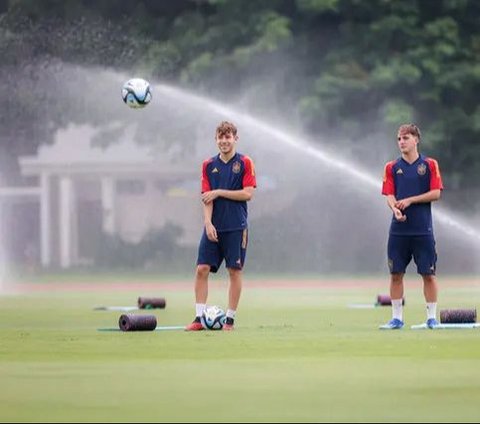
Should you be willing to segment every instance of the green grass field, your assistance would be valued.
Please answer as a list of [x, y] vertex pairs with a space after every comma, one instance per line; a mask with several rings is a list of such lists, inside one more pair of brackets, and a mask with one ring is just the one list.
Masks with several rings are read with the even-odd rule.
[[[148, 293], [134, 289], [113, 291], [100, 285], [91, 290], [68, 291], [51, 289], [28, 294], [0, 296], [0, 422], [66, 421], [227, 422], [251, 421], [304, 422], [332, 421], [371, 422], [478, 422], [480, 418], [480, 330], [411, 331], [408, 326], [423, 322], [425, 317], [420, 284], [407, 286], [405, 316], [408, 328], [398, 331], [382, 332], [376, 328], [390, 318], [390, 308], [348, 309], [348, 303], [372, 303], [381, 287], [349, 289], [332, 281], [317, 288], [307, 287], [245, 287], [235, 331], [231, 333], [213, 332], [186, 333], [181, 331], [131, 333], [98, 332], [97, 328], [116, 327], [121, 312], [100, 312], [91, 310], [94, 305], [134, 305], [138, 295], [166, 296], [168, 308], [155, 312], [159, 325], [182, 325], [192, 320], [192, 290], [157, 287], [158, 293]], [[480, 298], [480, 284], [465, 280], [460, 284], [448, 284], [443, 288], [440, 307], [476, 307]], [[224, 306], [227, 287], [216, 281], [211, 288], [211, 302]]]

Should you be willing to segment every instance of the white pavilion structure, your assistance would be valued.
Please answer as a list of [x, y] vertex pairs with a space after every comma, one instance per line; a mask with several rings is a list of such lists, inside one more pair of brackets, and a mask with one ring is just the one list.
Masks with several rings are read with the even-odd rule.
[[40, 146], [37, 155], [18, 158], [22, 174], [39, 183], [28, 187], [0, 189], [0, 199], [29, 198], [29, 204], [38, 203], [38, 254], [40, 264], [44, 267], [57, 266], [67, 269], [73, 266], [93, 263], [93, 243], [101, 233], [115, 234], [127, 241], [138, 242], [152, 229], [161, 229], [165, 224], [170, 223], [180, 226], [184, 232], [180, 244], [189, 245], [198, 244], [202, 223], [200, 195], [200, 172], [201, 162], [194, 160], [188, 163], [174, 160], [166, 155], [155, 155], [150, 147], [137, 145], [126, 133], [119, 141], [105, 148], [92, 146], [92, 142], [97, 130], [89, 126], [72, 125], [57, 132], [55, 144]]

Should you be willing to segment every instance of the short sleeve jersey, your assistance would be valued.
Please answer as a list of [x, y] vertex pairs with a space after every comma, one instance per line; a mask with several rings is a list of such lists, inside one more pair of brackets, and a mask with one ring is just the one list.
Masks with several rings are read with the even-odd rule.
[[[421, 155], [414, 163], [410, 164], [402, 158], [387, 163], [385, 167], [382, 191], [382, 195], [394, 195], [397, 200], [401, 200], [408, 197], [420, 195], [435, 189], [443, 190], [443, 185], [438, 163], [435, 159]], [[407, 218], [405, 222], [401, 222], [392, 217], [390, 229], [390, 234], [395, 235], [426, 235], [433, 234], [431, 203], [416, 203], [411, 205], [403, 211]]]
[[[254, 164], [250, 158], [237, 152], [227, 163], [223, 162], [218, 155], [203, 162], [202, 170], [201, 187], [202, 193], [216, 189], [233, 190], [241, 190], [246, 187], [256, 187], [256, 180]], [[241, 230], [248, 227], [247, 221], [248, 213], [246, 201], [238, 201], [227, 199], [219, 196], [213, 203], [213, 209], [212, 222], [218, 232]]]

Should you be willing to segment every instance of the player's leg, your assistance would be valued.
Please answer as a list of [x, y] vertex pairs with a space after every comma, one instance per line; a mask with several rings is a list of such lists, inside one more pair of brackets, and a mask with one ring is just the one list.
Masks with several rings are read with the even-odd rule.
[[236, 313], [241, 295], [242, 290], [243, 278], [243, 274], [241, 269], [228, 268], [229, 276], [230, 284], [229, 282], [228, 303], [228, 308], [226, 314], [226, 321], [224, 326], [224, 330], [229, 330], [233, 329], [235, 318]]
[[392, 273], [390, 280], [390, 293], [392, 305], [392, 319], [386, 324], [380, 326], [380, 329], [400, 329], [404, 326], [403, 315], [403, 281], [404, 273]]
[[434, 237], [432, 236], [421, 236], [415, 238], [414, 245], [414, 259], [417, 266], [417, 272], [422, 275], [424, 290], [424, 294], [426, 303], [427, 317], [427, 325], [430, 329], [439, 324], [436, 318], [438, 292], [438, 288], [436, 276], [436, 268], [437, 256]]
[[436, 318], [437, 312], [437, 308], [438, 288], [436, 276], [431, 274], [429, 275], [422, 275], [423, 280], [424, 284], [424, 294], [426, 302], [427, 319], [426, 323], [429, 328], [433, 328], [439, 324]]
[[222, 257], [217, 243], [208, 240], [205, 231], [199, 244], [197, 266], [195, 276], [195, 318], [192, 323], [186, 327], [186, 331], [198, 331], [203, 330], [201, 323], [201, 317], [206, 307], [208, 295], [208, 279], [210, 272], [216, 272], [223, 258]]
[[423, 280], [424, 284], [424, 293], [425, 299], [427, 303], [437, 303], [438, 295], [438, 287], [436, 277], [435, 275], [422, 275]]
[[388, 264], [390, 272], [390, 293], [392, 304], [392, 319], [386, 324], [379, 327], [382, 329], [398, 329], [402, 328], [404, 324], [403, 319], [403, 308], [404, 286], [403, 278], [407, 267], [411, 259], [412, 255], [410, 247], [410, 237], [406, 236], [400, 236], [390, 235], [388, 242]]
[[197, 316], [201, 316], [204, 311], [208, 296], [208, 279], [211, 267], [207, 264], [199, 264], [196, 269], [195, 278], [195, 290], [196, 308]]
[[404, 273], [392, 273], [390, 276], [390, 296], [392, 300], [396, 300], [400, 301], [401, 305], [403, 303], [404, 291], [404, 283], [403, 281], [404, 277]]
[[228, 307], [227, 312], [226, 322], [224, 326], [224, 330], [229, 330], [233, 329], [234, 322], [236, 313], [241, 295], [243, 282], [243, 267], [245, 263], [247, 245], [248, 243], [248, 230], [246, 229], [241, 231], [234, 231], [226, 233], [223, 242], [222, 247], [224, 250], [226, 264], [229, 274], [229, 278], [230, 282], [229, 287]]
[[208, 296], [208, 278], [210, 271], [210, 265], [204, 264], [198, 264], [196, 269], [195, 278], [195, 318], [190, 324], [186, 326], [186, 331], [200, 331], [204, 329], [201, 323], [201, 317], [206, 308], [206, 304]]

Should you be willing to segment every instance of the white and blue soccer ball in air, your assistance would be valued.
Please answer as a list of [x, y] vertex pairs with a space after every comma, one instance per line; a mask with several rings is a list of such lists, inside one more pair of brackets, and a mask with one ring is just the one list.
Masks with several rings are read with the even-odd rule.
[[201, 318], [201, 322], [202, 326], [206, 329], [213, 330], [218, 330], [222, 329], [226, 319], [226, 314], [222, 309], [217, 306], [208, 306], [203, 313]]
[[124, 83], [122, 90], [122, 96], [123, 100], [129, 107], [139, 109], [137, 108], [142, 108], [149, 104], [152, 99], [152, 93], [151, 88], [149, 82], [141, 78], [133, 78]]

